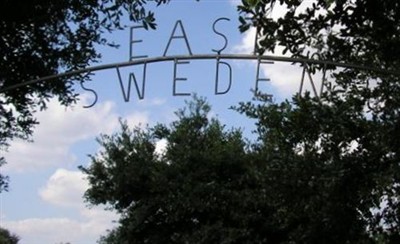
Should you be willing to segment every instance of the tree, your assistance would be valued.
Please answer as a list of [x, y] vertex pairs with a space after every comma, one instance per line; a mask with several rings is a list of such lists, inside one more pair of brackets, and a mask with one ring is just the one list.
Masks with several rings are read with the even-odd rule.
[[[292, 102], [287, 101], [280, 104], [271, 105], [267, 107], [243, 102], [238, 110], [257, 120], [258, 143], [254, 148], [258, 151], [266, 165], [269, 178], [269, 186], [280, 190], [274, 200], [279, 208], [274, 211], [285, 213], [282, 218], [294, 227], [289, 234], [289, 240], [304, 243], [371, 243], [379, 238], [382, 243], [395, 243], [399, 240], [398, 183], [399, 163], [398, 153], [391, 151], [399, 149], [388, 145], [396, 136], [388, 136], [387, 129], [392, 130], [385, 122], [374, 120], [365, 115], [364, 108], [357, 99], [349, 98], [342, 100], [340, 94], [332, 95], [327, 98], [295, 97]], [[382, 201], [389, 199], [386, 206], [382, 206]]]
[[[373, 1], [332, 1], [318, 0], [308, 7], [302, 9], [301, 5], [304, 1], [267, 0], [265, 1], [245, 1], [237, 8], [241, 14], [241, 30], [254, 26], [259, 30], [259, 53], [266, 51], [275, 51], [277, 46], [281, 46], [294, 57], [323, 59], [338, 62], [350, 63], [378, 68], [369, 70], [355, 69], [348, 69], [341, 71], [335, 71], [322, 96], [316, 100], [309, 97], [282, 104], [274, 110], [280, 114], [286, 114], [275, 125], [281, 141], [277, 147], [279, 153], [285, 148], [301, 147], [303, 156], [307, 155], [308, 161], [322, 165], [329, 164], [336, 168], [326, 172], [341, 172], [341, 177], [349, 177], [349, 181], [339, 180], [343, 185], [341, 192], [345, 197], [347, 191], [344, 186], [353, 191], [346, 196], [350, 199], [345, 204], [353, 203], [353, 210], [359, 212], [358, 218], [362, 218], [366, 221], [364, 225], [386, 243], [398, 242], [400, 213], [398, 209], [400, 200], [399, 182], [400, 178], [399, 151], [400, 145], [397, 136], [400, 132], [400, 76], [396, 71], [399, 63], [400, 23], [400, 4], [396, 1], [377, 2]], [[247, 105], [240, 110], [259, 120], [258, 124], [265, 132], [272, 125], [260, 116], [266, 116], [262, 109]], [[267, 17], [277, 4], [288, 6], [285, 15], [275, 20]], [[310, 131], [297, 134], [300, 129], [294, 123], [290, 124], [290, 115], [295, 112], [304, 120], [296, 120], [303, 130]], [[313, 71], [324, 68], [334, 70], [335, 67], [314, 66], [309, 68]]]
[[[3, 191], [7, 191], [8, 189], [8, 176], [5, 176], [0, 174], [0, 194]], [[4, 157], [0, 157], [0, 168], [5, 162], [5, 161]]]
[[[242, 32], [251, 26], [258, 28], [260, 38], [257, 52], [274, 51], [279, 44], [294, 57], [317, 58], [377, 67], [383, 69], [354, 69], [336, 70], [334, 66], [315, 65], [308, 67], [312, 72], [326, 68], [332, 70], [332, 75], [327, 82], [324, 92], [318, 97], [295, 95], [292, 99], [277, 104], [269, 103], [269, 97], [258, 94], [254, 102], [242, 102], [234, 109], [254, 119], [257, 140], [249, 143], [239, 133], [235, 140], [229, 139], [239, 131], [227, 130], [217, 121], [208, 119], [204, 103], [198, 101], [189, 106], [189, 114], [179, 112], [178, 120], [169, 127], [163, 126], [129, 133], [126, 125], [120, 134], [100, 140], [104, 150], [100, 156], [92, 157], [92, 164], [83, 170], [87, 175], [91, 186], [84, 197], [93, 204], [108, 203], [121, 213], [120, 225], [102, 239], [103, 243], [140, 243], [144, 242], [199, 243], [394, 243], [400, 242], [400, 140], [400, 77], [394, 74], [398, 63], [400, 16], [400, 4], [395, 1], [380, 3], [368, 1], [317, 1], [308, 8], [301, 8], [302, 1], [244, 0], [239, 8]], [[159, 158], [154, 152], [154, 139], [165, 138], [168, 143], [165, 155]], [[284, 16], [275, 20], [268, 17], [276, 4], [284, 4], [289, 8]], [[131, 158], [126, 157], [132, 148], [136, 149]]]
[[[354, 1], [343, 0], [339, 1], [329, 0], [318, 0], [311, 2], [297, 0], [293, 1], [287, 0], [244, 0], [242, 5], [238, 6], [241, 24], [240, 28], [243, 32], [251, 26], [257, 27], [259, 34], [259, 52], [270, 51], [274, 52], [277, 46], [282, 46], [285, 52], [289, 51], [293, 57], [315, 57], [316, 52], [319, 58], [332, 61], [353, 63], [361, 65], [374, 66], [389, 70], [398, 70], [400, 47], [398, 46], [400, 35], [398, 31], [400, 16], [400, 5], [398, 1], [392, 0], [382, 2], [362, 0]], [[269, 17], [276, 5], [284, 5], [287, 9], [286, 14], [275, 20]], [[311, 6], [302, 7], [307, 4]]]
[[[398, 214], [386, 210], [398, 210], [393, 205], [384, 210], [387, 214], [373, 214], [370, 209], [379, 207], [381, 197], [390, 186], [388, 174], [393, 173], [376, 163], [382, 155], [382, 151], [373, 151], [377, 145], [373, 143], [366, 145], [360, 143], [357, 148], [350, 148], [350, 142], [361, 133], [368, 131], [373, 124], [365, 120], [351, 105], [345, 103], [340, 111], [329, 105], [321, 106], [317, 100], [297, 97], [291, 102], [268, 105], [268, 97], [259, 96], [259, 103], [243, 103], [235, 109], [256, 120], [258, 140], [252, 143], [246, 142], [238, 130], [227, 130], [216, 119], [208, 119], [208, 106], [202, 99], [189, 104], [189, 111], [182, 110], [178, 112], [178, 120], [169, 127], [159, 125], [144, 131], [138, 128], [131, 131], [126, 124], [122, 124], [122, 131], [112, 136], [102, 136], [99, 141], [103, 149], [100, 155], [92, 156], [90, 167], [80, 167], [88, 177], [90, 186], [84, 197], [92, 204], [108, 204], [121, 214], [120, 225], [100, 240], [100, 243], [291, 243], [372, 243], [379, 238], [382, 243], [391, 243], [399, 238], [398, 231], [399, 226], [395, 219]], [[166, 154], [160, 155], [155, 154], [155, 142], [161, 138], [167, 140]], [[368, 140], [376, 134], [370, 132], [361, 141]]]
[[[104, 33], [125, 27], [120, 20], [123, 15], [129, 15], [131, 21], [140, 22], [147, 28], [156, 28], [154, 13], [145, 9], [148, 0], [120, 1], [105, 0], [101, 1], [92, 0], [88, 1], [75, 0], [57, 1], [14, 1], [6, 0], [0, 2], [0, 48], [1, 52], [0, 65], [0, 89], [14, 86], [24, 82], [79, 69], [85, 68], [99, 61], [101, 56], [96, 47], [100, 45], [118, 46], [104, 38]], [[0, 93], [0, 150], [5, 150], [10, 140], [14, 138], [29, 139], [37, 122], [34, 117], [34, 111], [45, 109], [50, 98], [57, 97], [62, 105], [69, 105], [75, 102], [78, 98], [73, 86], [74, 82], [84, 82], [91, 78], [89, 73], [80, 75], [59, 77], [47, 82], [32, 83], [28, 85]], [[170, 0], [155, 0], [156, 5], [168, 3]], [[1, 183], [5, 182], [6, 178], [0, 175]], [[1, 156], [2, 164], [5, 159]]]
[[[3, 54], [0, 63], [1, 72], [0, 77], [0, 84], [2, 88], [10, 87], [23, 82], [61, 73], [84, 68], [98, 61], [101, 56], [96, 49], [96, 45], [115, 45], [104, 38], [105, 32], [123, 28], [120, 18], [124, 14], [129, 14], [131, 21], [141, 22], [148, 28], [156, 28], [154, 14], [150, 11], [146, 11], [144, 7], [146, 0], [136, 1], [90, 1], [68, 0], [61, 3], [50, 1], [31, 1], [27, 2], [13, 1], [3, 1], [0, 6], [0, 33], [2, 37], [0, 41], [0, 47]], [[58, 97], [62, 105], [68, 105], [76, 101], [76, 94], [72, 86], [73, 82], [83, 82], [89, 79], [88, 75], [79, 75], [68, 77], [61, 77], [45, 83], [36, 83], [3, 92], [0, 105], [2, 122], [0, 141], [2, 145], [15, 136], [24, 138], [31, 133], [31, 129], [35, 122], [32, 112], [38, 109], [45, 109], [47, 100], [54, 96]], [[169, 0], [156, 0], [157, 5], [167, 3]]]
[[5, 244], [17, 244], [19, 240], [19, 237], [17, 235], [13, 234], [12, 234], [7, 230], [3, 228], [0, 228], [0, 243]]
[[[339, 109], [333, 104], [322, 104], [316, 98], [298, 97], [280, 104], [268, 104], [269, 98], [261, 96], [253, 103], [242, 103], [235, 109], [256, 120], [257, 142], [245, 142], [239, 130], [227, 130], [216, 119], [207, 119], [208, 106], [201, 100], [189, 104], [189, 111], [181, 110], [177, 113], [179, 119], [169, 127], [159, 125], [144, 131], [138, 128], [131, 131], [126, 124], [122, 124], [122, 131], [112, 136], [102, 136], [99, 141], [103, 149], [101, 155], [93, 156], [89, 167], [80, 167], [89, 179], [90, 187], [84, 196], [92, 204], [109, 204], [121, 214], [120, 225], [101, 239], [100, 243], [285, 243], [376, 243], [395, 243], [399, 240], [398, 185], [394, 184], [398, 173], [398, 155], [389, 155], [383, 139], [387, 125], [366, 118], [361, 106], [354, 106], [354, 100], [344, 101]], [[155, 154], [155, 142], [162, 138], [168, 141], [165, 155]], [[386, 199], [386, 207], [381, 207], [382, 199]]]
[[[227, 130], [215, 119], [208, 119], [209, 106], [203, 99], [195, 99], [188, 107], [177, 112], [178, 120], [169, 127], [160, 125], [144, 130], [137, 128], [130, 130], [126, 124], [122, 124], [122, 131], [112, 136], [102, 136], [99, 141], [103, 149], [100, 155], [92, 156], [90, 167], [80, 167], [87, 176], [91, 187], [85, 194], [87, 200], [92, 204], [108, 204], [121, 214], [120, 226], [101, 239], [100, 243], [227, 243], [235, 241], [261, 240], [266, 236], [255, 230], [264, 226], [261, 218], [269, 213], [268, 205], [261, 204], [266, 197], [260, 183], [256, 178], [260, 175], [251, 166], [245, 143], [239, 130]], [[168, 140], [165, 154], [157, 155], [155, 151], [155, 141], [161, 139]]]

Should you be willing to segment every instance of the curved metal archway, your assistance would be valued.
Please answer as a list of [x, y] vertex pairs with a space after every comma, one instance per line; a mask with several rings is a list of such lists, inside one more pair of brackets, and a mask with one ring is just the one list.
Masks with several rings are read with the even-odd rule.
[[187, 55], [165, 56], [139, 59], [130, 61], [95, 66], [59, 74], [51, 75], [23, 82], [9, 86], [0, 88], [0, 93], [2, 93], [25, 86], [58, 78], [63, 77], [76, 75], [84, 73], [90, 73], [103, 70], [139, 65], [161, 62], [171, 61], [200, 60], [230, 60], [234, 59], [239, 60], [248, 60], [271, 61], [297, 63], [310, 65], [315, 64], [322, 65], [325, 67], [330, 66], [355, 69], [378, 72], [383, 74], [396, 75], [400, 76], [400, 71], [385, 70], [375, 67], [369, 67], [360, 65], [328, 61], [312, 59], [292, 58], [290, 57], [246, 54], [200, 54], [198, 55]]

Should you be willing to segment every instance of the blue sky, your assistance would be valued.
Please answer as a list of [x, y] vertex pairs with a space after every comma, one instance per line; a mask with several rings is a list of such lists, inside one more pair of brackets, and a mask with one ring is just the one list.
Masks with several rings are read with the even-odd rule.
[[[21, 244], [51, 244], [63, 242], [82, 244], [95, 243], [101, 234], [113, 226], [112, 221], [118, 219], [117, 215], [100, 207], [88, 208], [81, 197], [88, 185], [76, 167], [89, 164], [88, 154], [94, 154], [100, 149], [95, 140], [100, 133], [108, 134], [119, 130], [118, 118], [123, 118], [131, 125], [153, 125], [158, 122], [167, 124], [175, 120], [174, 111], [184, 106], [184, 101], [191, 98], [186, 96], [172, 96], [174, 62], [153, 63], [148, 65], [144, 100], [139, 100], [133, 86], [131, 92], [131, 98], [129, 102], [124, 101], [115, 69], [97, 72], [86, 86], [95, 90], [99, 96], [97, 104], [91, 108], [84, 110], [83, 106], [91, 104], [93, 100], [93, 94], [75, 86], [81, 95], [79, 104], [69, 108], [62, 107], [55, 100], [51, 100], [48, 109], [36, 114], [40, 124], [36, 127], [32, 143], [15, 140], [5, 155], [9, 164], [0, 169], [11, 178], [10, 192], [0, 194], [0, 224], [21, 236]], [[238, 15], [235, 4], [239, 1], [219, 0], [203, 0], [199, 2], [186, 0], [174, 0], [168, 5], [155, 8], [158, 27], [156, 31], [134, 30], [135, 39], [143, 39], [143, 43], [133, 45], [134, 54], [152, 57], [162, 56], [177, 20], [182, 21], [193, 54], [211, 54], [213, 49], [220, 49], [224, 43], [222, 38], [213, 32], [212, 25], [215, 20], [221, 17], [228, 17], [231, 21], [220, 21], [216, 27], [228, 37], [228, 46], [222, 53], [232, 53], [251, 54], [254, 41], [254, 29], [240, 35], [238, 28]], [[187, 81], [177, 81], [177, 91], [187, 93], [196, 93], [207, 98], [212, 107], [212, 115], [217, 117], [229, 127], [241, 127], [249, 137], [252, 126], [251, 122], [228, 108], [238, 102], [251, 100], [252, 94], [250, 90], [255, 87], [256, 65], [255, 61], [225, 61], [231, 65], [233, 72], [232, 88], [226, 95], [214, 95], [216, 60], [206, 61], [192, 61], [188, 64], [178, 66], [178, 77], [186, 77]], [[301, 77], [301, 69], [290, 64], [276, 63], [262, 66], [262, 76], [270, 78], [271, 82], [261, 84], [260, 90], [273, 94], [276, 102], [288, 97], [299, 89]], [[110, 39], [121, 45], [119, 49], [101, 47], [103, 64], [128, 61], [129, 57], [129, 28], [108, 35]], [[140, 84], [143, 66], [120, 68], [123, 81], [127, 87], [129, 74], [133, 71]], [[168, 55], [185, 55], [189, 52], [182, 40], [173, 40]], [[220, 80], [221, 90], [227, 83], [227, 70], [221, 67]]]

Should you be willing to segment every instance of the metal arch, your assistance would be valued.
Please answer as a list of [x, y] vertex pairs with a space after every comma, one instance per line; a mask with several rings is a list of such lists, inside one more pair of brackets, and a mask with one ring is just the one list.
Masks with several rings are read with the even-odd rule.
[[244, 54], [197, 54], [195, 55], [184, 55], [166, 56], [138, 59], [129, 61], [95, 66], [54, 75], [47, 76], [40, 78], [27, 81], [17, 84], [0, 88], [0, 93], [2, 93], [25, 86], [62, 77], [72, 76], [84, 73], [89, 73], [97, 71], [130, 66], [177, 60], [201, 60], [224, 59], [250, 60], [273, 61], [284, 62], [299, 63], [314, 64], [329, 65], [338, 67], [373, 71], [386, 74], [396, 75], [400, 76], [400, 71], [385, 70], [375, 67], [369, 67], [360, 65], [328, 61], [311, 59], [295, 58], [279, 56]]

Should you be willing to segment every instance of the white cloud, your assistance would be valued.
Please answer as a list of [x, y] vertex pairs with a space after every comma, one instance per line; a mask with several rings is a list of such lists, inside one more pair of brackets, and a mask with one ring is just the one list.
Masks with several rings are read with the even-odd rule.
[[[72, 153], [70, 149], [73, 144], [81, 141], [94, 138], [101, 133], [108, 134], [119, 128], [118, 117], [114, 103], [109, 101], [103, 103], [99, 103], [95, 106], [89, 109], [84, 109], [81, 104], [88, 104], [88, 98], [83, 95], [81, 101], [74, 107], [68, 109], [62, 106], [55, 100], [51, 100], [48, 105], [48, 109], [37, 113], [37, 118], [40, 123], [34, 130], [33, 143], [29, 143], [21, 140], [16, 140], [11, 142], [9, 150], [5, 155], [8, 164], [2, 167], [4, 171], [14, 171], [21, 172], [44, 169], [53, 166], [63, 166], [73, 164], [77, 157]], [[126, 115], [131, 125], [140, 123], [145, 124], [149, 121], [147, 112], [136, 112]]]
[[[106, 211], [101, 207], [87, 208], [83, 201], [82, 196], [88, 187], [88, 182], [83, 173], [79, 171], [74, 171], [58, 168], [50, 177], [44, 186], [37, 192], [42, 200], [53, 205], [64, 208], [68, 208], [79, 213], [81, 220], [77, 220], [68, 218], [32, 218], [16, 221], [3, 221], [3, 225], [8, 229], [22, 237], [21, 244], [51, 244], [63, 242], [69, 242], [75, 244], [81, 244], [94, 243], [101, 235], [105, 235], [107, 230], [112, 229], [115, 225], [114, 221], [119, 219], [117, 214], [110, 211]], [[167, 142], [164, 138], [156, 143], [156, 151], [160, 154], [164, 152]]]
[[[298, 64], [293, 65], [293, 64], [286, 62], [276, 62], [272, 64], [261, 65], [264, 77], [268, 77], [271, 81], [271, 85], [277, 90], [278, 94], [282, 97], [289, 97], [300, 91], [301, 81], [302, 80], [303, 68]], [[304, 77], [302, 93], [309, 91], [312, 96], [315, 95], [313, 89], [312, 84], [314, 84], [318, 95], [319, 94], [322, 81], [322, 71], [311, 75], [311, 81], [307, 73], [305, 73]]]
[[137, 126], [139, 126], [143, 128], [145, 126], [149, 123], [148, 116], [149, 118], [149, 114], [146, 112], [134, 112], [129, 115], [123, 118], [124, 121], [128, 121], [127, 122], [130, 127]]
[[158, 98], [146, 99], [146, 98], [142, 100], [140, 100], [138, 101], [138, 105], [147, 106], [145, 107], [152, 106], [157, 106], [164, 105], [166, 103], [166, 99]]
[[20, 243], [24, 244], [32, 243], [30, 244], [39, 243], [44, 244], [49, 243], [68, 242], [77, 241], [77, 236], [80, 231], [80, 227], [78, 222], [65, 218], [43, 219], [32, 218], [19, 221], [4, 222], [3, 225], [7, 228], [12, 232], [16, 233], [21, 239]]
[[102, 235], [106, 234], [106, 229], [112, 229], [114, 225], [113, 221], [118, 220], [118, 215], [113, 212], [104, 210], [101, 206], [94, 207], [90, 209], [86, 207], [82, 197], [88, 186], [87, 180], [85, 179], [84, 174], [79, 171], [71, 171], [60, 168], [51, 176], [44, 187], [39, 190], [39, 196], [47, 203], [64, 208], [69, 208], [73, 211], [76, 211], [81, 218], [80, 219], [60, 218], [30, 218], [14, 221], [2, 221], [2, 224], [11, 231], [17, 233], [22, 239], [20, 244], [32, 244], [30, 243], [51, 244], [64, 242], [76, 243], [80, 244], [93, 243]]
[[232, 51], [233, 53], [242, 54], [250, 54], [254, 52], [255, 37], [256, 33], [256, 28], [252, 27], [244, 33], [241, 41], [239, 44], [234, 46]]
[[51, 176], [46, 185], [46, 186], [39, 190], [39, 194], [42, 199], [52, 204], [60, 206], [66, 206], [81, 207], [82, 203], [82, 197], [85, 191], [88, 187], [88, 183], [84, 178], [84, 174], [79, 171], [70, 171], [63, 169], [57, 169], [55, 173]]
[[166, 152], [167, 144], [168, 143], [166, 139], [162, 139], [158, 141], [157, 140], [155, 150], [156, 154], [161, 155], [162, 155]]
[[[27, 216], [23, 219], [11, 220], [6, 216], [1, 215], [1, 225], [22, 237], [21, 244], [51, 244], [65, 242], [80, 244], [94, 243], [102, 235], [106, 234], [106, 229], [111, 229], [116, 224], [112, 222], [119, 219], [116, 213], [103, 210], [104, 206], [98, 206], [88, 209], [82, 197], [88, 186], [88, 182], [80, 171], [72, 171], [62, 168], [69, 165], [75, 158], [72, 147], [77, 143], [86, 140], [93, 140], [100, 133], [110, 134], [120, 127], [118, 121], [119, 115], [113, 102], [99, 103], [89, 109], [82, 108], [82, 104], [88, 104], [88, 100], [84, 95], [80, 101], [73, 109], [61, 107], [56, 101], [50, 101], [48, 109], [38, 113], [36, 115], [41, 124], [36, 127], [33, 136], [34, 142], [15, 141], [11, 144], [9, 152], [5, 154], [8, 164], [2, 170], [28, 173], [33, 170], [48, 169], [56, 166], [61, 167], [54, 171], [44, 186], [37, 190], [39, 197], [44, 203], [53, 205], [61, 211], [71, 213], [75, 217], [51, 218], [40, 218]], [[149, 112], [136, 110], [124, 114], [127, 121], [132, 126], [141, 124], [145, 126], [149, 121]], [[163, 104], [160, 99], [151, 103], [155, 105]]]
[[107, 229], [109, 229], [113, 226], [108, 222], [100, 221], [92, 219], [82, 222], [66, 218], [48, 218], [46, 219], [33, 218], [17, 221], [13, 221], [3, 222], [2, 225], [9, 229], [12, 233], [16, 233], [21, 239], [19, 243], [22, 244], [52, 244], [69, 242], [75, 244], [85, 244], [94, 243], [98, 240], [100, 236], [105, 234]]

